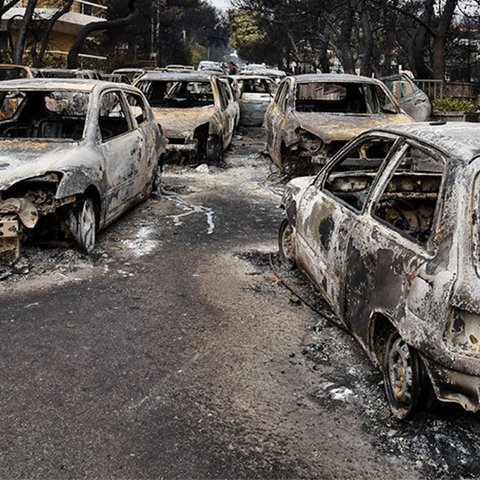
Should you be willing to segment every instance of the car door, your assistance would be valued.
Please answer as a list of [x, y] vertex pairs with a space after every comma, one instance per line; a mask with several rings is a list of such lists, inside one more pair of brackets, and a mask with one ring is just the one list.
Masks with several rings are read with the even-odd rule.
[[145, 147], [143, 152], [142, 165], [142, 174], [139, 178], [139, 182], [143, 181], [143, 189], [140, 184], [140, 197], [144, 199], [149, 193], [146, 187], [153, 181], [154, 170], [157, 166], [161, 154], [163, 153], [165, 146], [161, 141], [161, 128], [157, 123], [153, 121], [153, 116], [149, 108], [146, 103], [146, 99], [142, 95], [132, 92], [127, 92], [126, 98], [136, 125], [143, 137]]
[[102, 93], [100, 100], [97, 120], [98, 124], [97, 137], [104, 162], [107, 189], [106, 210], [105, 214], [107, 222], [115, 218], [128, 208], [135, 199], [140, 197], [145, 188], [147, 174], [143, 163], [145, 156], [145, 139], [131, 117], [130, 110], [127, 106], [126, 101], [120, 89], [112, 89]]
[[421, 122], [428, 120], [432, 111], [432, 106], [430, 100], [425, 92], [424, 92], [405, 74], [398, 75], [385, 78], [384, 81], [387, 86], [396, 98], [402, 109], [416, 121]]
[[366, 136], [355, 142], [341, 152], [320, 174], [315, 181], [305, 192], [297, 209], [297, 219], [296, 223], [297, 233], [296, 239], [299, 262], [323, 293], [335, 312], [342, 318], [344, 307], [344, 284], [346, 273], [346, 257], [349, 240], [355, 226], [362, 214], [367, 198], [380, 170], [392, 147], [394, 140], [387, 136]]
[[286, 98], [289, 88], [289, 84], [288, 80], [284, 80], [281, 84], [273, 100], [267, 109], [264, 122], [267, 135], [267, 147], [270, 155], [275, 162], [279, 164], [280, 160], [277, 154], [276, 147], [278, 136], [278, 130], [277, 130], [281, 117], [283, 117]]
[[399, 330], [403, 328], [402, 322], [409, 315], [415, 317], [419, 331], [428, 316], [429, 301], [433, 290], [440, 284], [441, 290], [453, 282], [453, 275], [445, 274], [444, 269], [437, 277], [437, 240], [442, 234], [442, 226], [439, 221], [442, 205], [445, 163], [440, 154], [406, 142], [393, 156], [373, 194], [366, 213], [352, 226], [347, 256], [345, 320], [360, 341], [368, 350], [370, 330], [370, 319], [374, 312], [380, 312], [396, 323]]
[[286, 87], [283, 94], [279, 97], [278, 109], [274, 113], [272, 120], [273, 137], [272, 142], [272, 147], [273, 157], [280, 167], [282, 164], [282, 145], [290, 143], [288, 138], [292, 125], [296, 122], [293, 118], [294, 92], [294, 87], [290, 79], [287, 79], [286, 83]]
[[220, 99], [221, 120], [223, 129], [223, 136], [222, 140], [223, 148], [227, 148], [230, 144], [232, 140], [235, 127], [236, 117], [233, 96], [227, 81], [219, 78], [212, 79], [216, 84]]

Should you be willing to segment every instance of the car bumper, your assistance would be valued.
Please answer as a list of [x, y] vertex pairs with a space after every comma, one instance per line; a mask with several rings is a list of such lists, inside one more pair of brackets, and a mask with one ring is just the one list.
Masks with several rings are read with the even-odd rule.
[[467, 411], [476, 412], [480, 411], [480, 376], [454, 370], [439, 364], [427, 358], [423, 358], [438, 398], [443, 401], [448, 402], [460, 403]]
[[167, 146], [167, 152], [191, 153], [196, 153], [198, 148], [198, 142], [194, 141], [186, 143], [168, 143]]

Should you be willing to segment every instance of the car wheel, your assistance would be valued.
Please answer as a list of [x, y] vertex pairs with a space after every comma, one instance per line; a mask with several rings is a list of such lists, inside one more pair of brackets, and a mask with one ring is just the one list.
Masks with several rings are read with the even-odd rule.
[[70, 209], [68, 213], [68, 227], [71, 235], [80, 250], [86, 253], [90, 253], [94, 250], [96, 239], [97, 219], [97, 215], [93, 201], [91, 198], [87, 197], [81, 201]]
[[214, 164], [220, 164], [223, 158], [223, 154], [221, 142], [220, 137], [215, 136], [208, 139], [207, 144], [207, 158], [209, 163]]
[[295, 243], [294, 230], [291, 224], [286, 219], [282, 221], [279, 230], [278, 242], [279, 244], [279, 257], [283, 265], [290, 270], [296, 268], [295, 253]]
[[395, 416], [400, 419], [404, 419], [411, 416], [428, 403], [431, 386], [422, 361], [418, 353], [410, 346], [405, 341], [395, 329], [389, 336], [386, 343], [384, 356], [383, 369], [384, 383], [387, 397], [392, 411]]

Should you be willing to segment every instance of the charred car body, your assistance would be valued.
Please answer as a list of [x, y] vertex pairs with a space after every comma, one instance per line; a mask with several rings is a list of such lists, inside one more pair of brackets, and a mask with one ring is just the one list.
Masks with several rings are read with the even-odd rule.
[[74, 240], [83, 251], [93, 251], [97, 231], [113, 221], [128, 208], [148, 197], [156, 179], [160, 155], [165, 151], [165, 140], [161, 135], [145, 97], [138, 89], [128, 86], [88, 80], [47, 80], [37, 79], [5, 81], [0, 84], [0, 251], [4, 263], [18, 256], [21, 240], [46, 234]]
[[404, 418], [431, 401], [434, 393], [440, 401], [460, 403], [468, 411], [479, 411], [480, 405], [480, 127], [468, 124], [413, 124], [370, 131], [346, 146], [316, 177], [300, 177], [289, 182], [283, 201], [287, 217], [279, 231], [280, 256], [287, 265], [297, 264], [314, 282], [338, 316], [350, 330], [376, 364], [382, 366], [386, 393], [395, 416]]
[[264, 125], [267, 133], [267, 147], [273, 162], [292, 176], [317, 172], [321, 166], [349, 141], [365, 131], [380, 125], [395, 123], [409, 123], [413, 120], [400, 109], [396, 101], [383, 83], [375, 79], [351, 75], [325, 74], [290, 76], [282, 82], [273, 101], [266, 112]]
[[266, 111], [275, 94], [278, 86], [273, 80], [268, 77], [260, 76], [245, 76], [236, 76], [239, 86], [240, 124], [244, 126], [262, 126]]
[[240, 114], [239, 107], [227, 79], [219, 76], [205, 74], [201, 72], [185, 73], [151, 72], [141, 77], [135, 85], [142, 90], [150, 103], [157, 120], [164, 130], [169, 141], [168, 151], [172, 156], [199, 162], [206, 161], [217, 163], [221, 161], [225, 149], [230, 145], [235, 127], [238, 123]]

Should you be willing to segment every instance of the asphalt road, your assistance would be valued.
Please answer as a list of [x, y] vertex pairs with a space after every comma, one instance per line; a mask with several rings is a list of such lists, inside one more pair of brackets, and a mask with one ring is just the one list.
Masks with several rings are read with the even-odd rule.
[[[280, 284], [270, 269], [269, 252], [275, 252], [277, 227], [280, 221], [278, 176], [271, 175], [269, 160], [261, 155], [263, 140], [256, 130], [237, 140], [227, 159], [228, 168], [208, 172], [177, 168], [166, 173], [165, 183], [169, 194], [136, 208], [102, 234], [96, 253], [90, 258], [63, 250], [27, 250], [22, 267], [0, 285], [0, 478], [18, 478], [310, 478], [333, 479], [409, 478], [472, 478], [477, 457], [478, 419], [456, 411], [405, 424], [391, 419], [378, 375], [353, 340], [317, 313], [304, 306]], [[302, 277], [295, 273], [290, 281], [321, 304]], [[461, 444], [458, 455], [451, 452]]]

